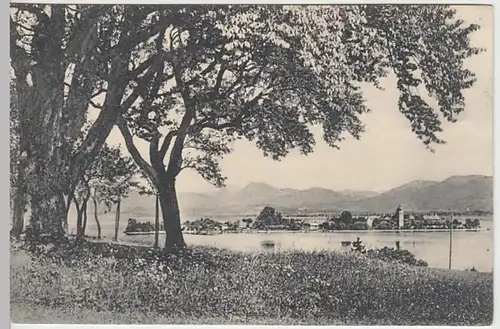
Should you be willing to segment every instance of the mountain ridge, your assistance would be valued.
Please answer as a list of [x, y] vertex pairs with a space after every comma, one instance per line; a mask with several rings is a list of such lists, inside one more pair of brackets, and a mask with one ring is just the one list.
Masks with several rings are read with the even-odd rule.
[[[194, 192], [180, 193], [178, 197], [182, 216], [192, 217], [226, 215], [238, 215], [259, 213], [264, 206], [274, 206], [278, 211], [290, 213], [307, 210], [307, 212], [339, 212], [345, 210], [356, 212], [392, 212], [399, 204], [411, 211], [435, 211], [448, 210], [461, 211], [472, 210], [493, 211], [493, 177], [481, 175], [468, 175], [464, 176], [453, 176], [441, 181], [416, 180], [402, 185], [381, 193], [369, 191], [342, 190], [338, 191], [319, 187], [312, 187], [307, 189], [279, 188], [266, 183], [251, 183], [241, 188], [222, 189], [208, 193], [198, 193]], [[139, 196], [136, 192], [132, 192], [129, 197], [122, 203], [122, 211], [129, 214], [154, 215], [154, 199], [147, 196]]]

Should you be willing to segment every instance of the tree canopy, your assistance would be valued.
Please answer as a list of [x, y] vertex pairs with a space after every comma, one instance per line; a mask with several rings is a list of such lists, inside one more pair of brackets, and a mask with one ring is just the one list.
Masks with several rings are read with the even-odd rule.
[[[193, 168], [214, 185], [220, 185], [225, 181], [218, 167], [218, 159], [231, 151], [231, 142], [238, 138], [254, 139], [265, 155], [279, 160], [295, 147], [305, 154], [312, 152], [315, 143], [311, 127], [319, 124], [323, 129], [323, 140], [337, 148], [347, 132], [358, 139], [364, 128], [358, 116], [367, 111], [360, 85], [368, 82], [380, 87], [380, 81], [390, 73], [396, 74], [399, 92], [399, 109], [411, 123], [412, 130], [425, 145], [444, 142], [438, 135], [443, 120], [454, 121], [464, 107], [463, 91], [473, 85], [475, 75], [463, 67], [464, 60], [481, 50], [471, 46], [468, 37], [478, 26], [463, 26], [463, 22], [454, 18], [454, 11], [446, 6], [373, 6], [214, 6], [193, 7], [178, 26], [171, 26], [158, 37], [155, 51], [152, 46], [146, 51], [164, 54], [166, 59], [138, 103], [130, 108], [125, 117], [134, 135], [151, 142], [156, 149], [151, 153], [161, 162], [169, 150], [183, 158], [181, 163], [171, 155], [166, 166], [174, 173], [184, 168]], [[424, 90], [438, 102], [434, 109], [421, 94]], [[158, 145], [163, 131], [163, 145]]]
[[[231, 152], [233, 140], [242, 139], [252, 140], [265, 156], [280, 160], [295, 148], [305, 155], [312, 152], [316, 142], [312, 127], [322, 127], [322, 139], [336, 149], [348, 134], [358, 139], [365, 129], [359, 115], [371, 110], [366, 106], [362, 86], [367, 83], [382, 88], [382, 80], [390, 74], [396, 75], [400, 111], [410, 122], [412, 131], [427, 147], [444, 142], [439, 135], [444, 121], [454, 122], [464, 107], [464, 91], [473, 85], [476, 76], [464, 67], [464, 60], [481, 51], [470, 44], [470, 34], [480, 27], [458, 20], [453, 9], [445, 5], [342, 5], [320, 6], [265, 5], [131, 5], [43, 5], [13, 4], [11, 15], [11, 64], [16, 82], [19, 112], [30, 118], [27, 123], [28, 176], [31, 182], [27, 191], [36, 210], [33, 222], [49, 221], [47, 227], [58, 226], [61, 219], [63, 194], [71, 194], [87, 168], [94, 161], [114, 125], [119, 127], [129, 152], [159, 195], [168, 240], [174, 244], [183, 245], [174, 179], [184, 169], [193, 169], [215, 186], [224, 186], [225, 178], [219, 167], [220, 159]], [[90, 106], [101, 110], [76, 151], [73, 144], [82, 130]], [[134, 136], [149, 142], [149, 158], [144, 158], [137, 149]], [[101, 94], [105, 97], [100, 104], [95, 97]]]

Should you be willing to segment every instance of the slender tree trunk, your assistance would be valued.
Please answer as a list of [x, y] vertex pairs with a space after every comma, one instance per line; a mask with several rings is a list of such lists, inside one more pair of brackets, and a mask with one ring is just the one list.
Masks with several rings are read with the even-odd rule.
[[82, 237], [86, 236], [85, 235], [87, 223], [87, 217], [88, 219], [87, 212], [87, 202], [85, 202], [82, 207], [83, 218], [82, 227]]
[[77, 229], [76, 234], [76, 238], [79, 239], [82, 237], [83, 221], [83, 206], [81, 209], [77, 203], [75, 203], [77, 212], [77, 221], [76, 225]]
[[119, 197], [116, 209], [115, 224], [115, 232], [114, 239], [112, 240], [117, 241], [118, 239], [119, 228], [120, 214], [120, 209], [121, 201]]
[[186, 246], [182, 233], [180, 221], [180, 214], [174, 180], [158, 187], [160, 203], [162, 211], [164, 226], [166, 232], [165, 249], [164, 248], [165, 253], [175, 253], [185, 248]]
[[74, 193], [70, 193], [72, 194], [69, 194], [65, 201], [66, 203], [66, 219], [63, 225], [66, 233], [69, 234], [69, 215], [71, 207], [71, 206], [74, 202], [74, 197], [75, 199]]
[[157, 248], [158, 248], [159, 244], [159, 195], [160, 194], [156, 193], [155, 206], [155, 238], [154, 247]]
[[98, 207], [97, 200], [95, 196], [92, 197], [94, 208], [94, 218], [96, 222], [98, 234], [97, 238], [100, 239], [101, 239], [101, 226], [98, 217]]
[[68, 220], [69, 214], [67, 210], [65, 217], [65, 221], [63, 223], [63, 229], [66, 235], [67, 234], [69, 233], [69, 218]]

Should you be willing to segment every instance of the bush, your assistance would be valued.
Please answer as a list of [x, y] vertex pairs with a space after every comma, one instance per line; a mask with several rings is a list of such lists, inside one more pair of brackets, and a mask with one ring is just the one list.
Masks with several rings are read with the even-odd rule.
[[417, 259], [414, 254], [407, 250], [384, 247], [385, 248], [369, 250], [366, 253], [369, 257], [391, 262], [399, 262], [410, 265], [423, 267], [427, 267], [428, 263], [422, 260]]

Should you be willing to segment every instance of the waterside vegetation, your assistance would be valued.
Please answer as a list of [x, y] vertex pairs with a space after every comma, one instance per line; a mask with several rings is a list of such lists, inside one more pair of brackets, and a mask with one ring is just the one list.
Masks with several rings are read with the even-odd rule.
[[[246, 324], [278, 323], [282, 324], [439, 325], [490, 325], [493, 317], [493, 278], [491, 273], [480, 273], [472, 271], [447, 271], [405, 264], [401, 261], [382, 259], [381, 255], [370, 255], [360, 250], [348, 253], [320, 252], [239, 253], [203, 247], [186, 250], [183, 254], [165, 256], [160, 249], [76, 240], [59, 247], [51, 245], [30, 248], [14, 244], [11, 250], [11, 304], [13, 308], [41, 310], [53, 315], [44, 321], [55, 323], [68, 323], [67, 317], [73, 314], [99, 314], [97, 318], [85, 317], [86, 323], [131, 323], [140, 313], [151, 317], [144, 323], [203, 323]], [[13, 322], [26, 322], [22, 315], [30, 312], [13, 312]]]

